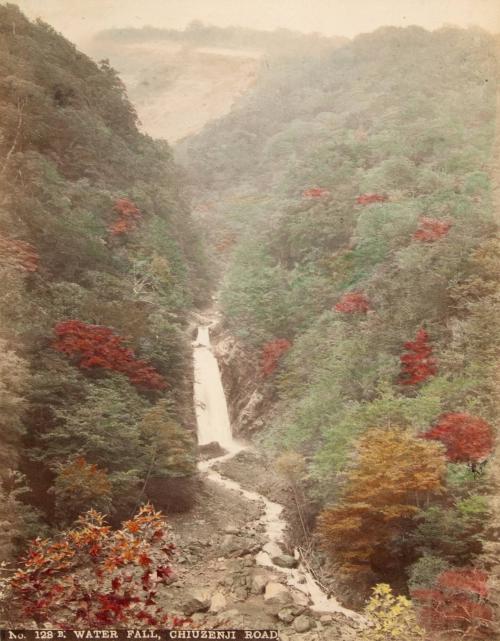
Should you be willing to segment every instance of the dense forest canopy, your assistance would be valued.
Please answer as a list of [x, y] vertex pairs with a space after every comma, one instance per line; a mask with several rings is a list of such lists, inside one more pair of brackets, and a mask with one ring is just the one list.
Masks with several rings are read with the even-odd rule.
[[317, 33], [313, 34], [306, 34], [285, 29], [277, 29], [273, 31], [262, 31], [241, 27], [221, 27], [214, 25], [210, 25], [194, 20], [183, 30], [166, 29], [149, 26], [141, 28], [118, 28], [101, 31], [94, 38], [95, 42], [122, 44], [131, 44], [166, 41], [176, 42], [189, 46], [213, 46], [240, 49], [245, 48], [265, 51], [274, 56], [287, 54], [296, 55], [300, 53], [309, 56], [316, 50], [328, 49], [337, 44], [347, 43], [347, 38], [335, 37], [327, 37]]
[[220, 298], [230, 329], [257, 354], [275, 406], [261, 439], [278, 457], [284, 450], [305, 460], [304, 489], [320, 515], [317, 531], [330, 558], [358, 587], [382, 579], [404, 586], [405, 574], [411, 588], [431, 589], [441, 570], [478, 564], [488, 505], [484, 497], [496, 415], [495, 371], [500, 337], [498, 287], [500, 260], [489, 173], [494, 139], [497, 77], [496, 38], [478, 29], [443, 28], [431, 33], [419, 27], [385, 28], [358, 37], [318, 59], [273, 61], [261, 74], [254, 88], [228, 114], [179, 147], [197, 187], [198, 211], [216, 223], [211, 241], [226, 271]]
[[105, 60], [97, 65], [46, 24], [29, 22], [14, 5], [0, 5], [0, 110], [1, 114], [0, 217], [0, 266], [2, 282], [1, 338], [2, 480], [2, 559], [29, 537], [69, 523], [91, 506], [105, 511], [116, 522], [163, 487], [183, 479], [187, 502], [194, 463], [193, 417], [190, 384], [190, 355], [184, 329], [188, 309], [205, 300], [203, 254], [183, 191], [183, 176], [173, 161], [169, 146], [138, 133], [136, 115], [119, 77]]
[[[348, 41], [282, 31], [266, 33], [193, 24], [183, 32], [151, 28], [116, 30], [99, 34], [101, 45], [169, 40], [195, 46], [257, 47], [267, 53], [253, 85], [228, 113], [178, 145], [179, 168], [168, 144], [142, 134], [121, 78], [106, 60], [93, 62], [44, 22], [29, 22], [15, 5], [0, 4], [0, 264], [2, 295], [0, 342], [1, 404], [0, 560], [11, 560], [39, 535], [10, 586], [20, 613], [41, 625], [58, 620], [63, 599], [67, 620], [77, 626], [84, 616], [95, 625], [168, 625], [168, 616], [156, 602], [156, 588], [169, 581], [174, 546], [159, 510], [190, 510], [196, 497], [196, 457], [188, 324], [190, 311], [210, 306], [215, 271], [221, 276], [220, 304], [225, 326], [257, 366], [252, 375], [266, 411], [257, 443], [291, 482], [295, 498], [303, 497], [302, 527], [315, 533], [308, 543], [337, 591], [358, 606], [376, 585], [366, 610], [375, 625], [362, 633], [365, 640], [395, 639], [403, 629], [406, 641], [459, 631], [471, 638], [491, 637], [500, 591], [498, 564], [485, 556], [492, 512], [498, 394], [495, 377], [500, 345], [499, 304], [500, 250], [492, 180], [498, 83], [497, 38], [478, 29], [383, 28]], [[188, 200], [193, 197], [206, 240], [204, 246]], [[96, 566], [86, 594], [79, 580]], [[36, 585], [43, 585], [46, 598], [40, 603]]]

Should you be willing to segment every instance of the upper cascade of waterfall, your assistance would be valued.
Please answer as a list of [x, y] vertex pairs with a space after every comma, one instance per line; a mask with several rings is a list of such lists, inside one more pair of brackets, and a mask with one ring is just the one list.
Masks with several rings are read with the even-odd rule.
[[200, 445], [217, 442], [225, 449], [232, 452], [240, 448], [233, 438], [224, 390], [222, 385], [221, 376], [217, 360], [212, 351], [210, 341], [210, 331], [208, 325], [203, 325], [198, 328], [197, 338], [194, 345], [195, 405], [198, 429], [198, 441]]

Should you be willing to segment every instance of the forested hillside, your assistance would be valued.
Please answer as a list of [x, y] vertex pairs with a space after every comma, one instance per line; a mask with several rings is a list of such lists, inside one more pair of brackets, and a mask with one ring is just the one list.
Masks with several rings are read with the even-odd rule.
[[228, 269], [220, 297], [229, 329], [261, 360], [260, 387], [273, 397], [273, 409], [260, 438], [292, 473], [318, 517], [309, 523], [328, 562], [359, 595], [381, 580], [412, 594], [430, 628], [488, 635], [492, 615], [481, 554], [488, 518], [488, 481], [498, 397], [494, 378], [500, 343], [498, 286], [500, 253], [491, 199], [489, 167], [494, 137], [497, 73], [494, 37], [475, 29], [444, 28], [431, 33], [418, 27], [388, 28], [356, 37], [352, 42], [315, 60], [273, 62], [260, 76], [254, 88], [230, 112], [182, 145], [180, 152], [196, 184], [199, 213], [211, 223], [213, 249]]
[[268, 64], [268, 59], [305, 56], [309, 58], [344, 42], [346, 39], [298, 33], [282, 29], [267, 32], [237, 27], [223, 28], [194, 21], [183, 30], [148, 27], [105, 30], [97, 33], [87, 45], [87, 50], [94, 58], [107, 57], [119, 72], [137, 109], [144, 131], [174, 143], [188, 135], [199, 132], [206, 123], [229, 112], [233, 103], [251, 87], [260, 73], [261, 66]]
[[113, 524], [130, 515], [151, 497], [159, 508], [184, 509], [190, 504], [191, 480], [195, 470], [190, 349], [184, 329], [189, 308], [204, 301], [205, 270], [200, 245], [182, 189], [183, 180], [168, 145], [138, 133], [136, 114], [116, 73], [105, 61], [96, 65], [44, 22], [30, 23], [14, 5], [0, 5], [0, 265], [2, 286], [0, 369], [3, 375], [0, 390], [2, 432], [0, 442], [1, 478], [1, 559], [10, 558], [24, 541], [71, 524], [78, 515], [93, 506], [110, 515]]

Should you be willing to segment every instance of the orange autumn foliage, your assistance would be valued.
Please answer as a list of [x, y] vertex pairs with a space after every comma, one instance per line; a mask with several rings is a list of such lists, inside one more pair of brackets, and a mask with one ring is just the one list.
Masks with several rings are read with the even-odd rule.
[[169, 528], [163, 516], [148, 505], [141, 508], [136, 516], [123, 524], [122, 529], [112, 530], [98, 512], [90, 511], [79, 519], [76, 526], [53, 539], [36, 539], [31, 545], [19, 569], [10, 581], [12, 612], [24, 620], [34, 620], [39, 625], [49, 624], [63, 629], [149, 627], [169, 627], [182, 625], [183, 621], [169, 616], [156, 601], [157, 590], [161, 585], [169, 582], [173, 574], [171, 563], [176, 548], [171, 542]]
[[323, 547], [335, 561], [339, 562], [345, 571], [354, 572], [369, 568], [376, 560], [377, 551], [390, 548], [392, 540], [405, 531], [419, 506], [428, 496], [441, 492], [446, 463], [441, 446], [418, 439], [407, 431], [398, 428], [384, 429], [375, 428], [368, 431], [359, 441], [356, 449], [357, 455], [356, 465], [348, 472], [346, 486], [340, 502], [322, 512], [318, 520], [318, 533]]

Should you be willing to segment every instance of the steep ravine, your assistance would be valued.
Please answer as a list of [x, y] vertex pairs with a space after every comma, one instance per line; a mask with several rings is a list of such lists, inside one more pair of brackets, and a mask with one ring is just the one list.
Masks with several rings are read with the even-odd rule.
[[[210, 327], [217, 318], [209, 315], [198, 329], [198, 335], [193, 344], [195, 379], [194, 387], [200, 449], [203, 453], [211, 443], [217, 442], [226, 451], [224, 455], [201, 460], [199, 466], [208, 503], [218, 500], [217, 510], [221, 511], [219, 524], [212, 521], [215, 512], [211, 511], [212, 522], [200, 528], [209, 539], [205, 541], [206, 551], [197, 561], [185, 564], [181, 572], [183, 586], [197, 585], [197, 592], [188, 594], [180, 605], [186, 614], [194, 615], [208, 609], [211, 617], [224, 617], [223, 610], [229, 608], [232, 623], [256, 628], [266, 625], [280, 628], [283, 640], [297, 638], [331, 638], [331, 633], [317, 637], [328, 627], [334, 627], [337, 638], [351, 638], [363, 619], [355, 612], [344, 608], [333, 598], [324, 593], [302, 561], [297, 550], [293, 556], [286, 554], [285, 534], [287, 526], [282, 505], [267, 498], [258, 492], [244, 489], [240, 483], [225, 476], [214, 469], [239, 454], [246, 453], [250, 446], [233, 438], [219, 367], [210, 343]], [[187, 531], [187, 515], [173, 522], [176, 531]], [[241, 568], [237, 571], [236, 582], [238, 589], [234, 590], [234, 578], [228, 577], [224, 570], [231, 567], [232, 574], [239, 561]], [[235, 509], [238, 504], [244, 508], [244, 513]], [[214, 586], [213, 579], [219, 575], [218, 581]], [[192, 523], [195, 531], [200, 523]], [[211, 625], [216, 625], [218, 620], [211, 620]], [[199, 521], [198, 514], [190, 516]]]

